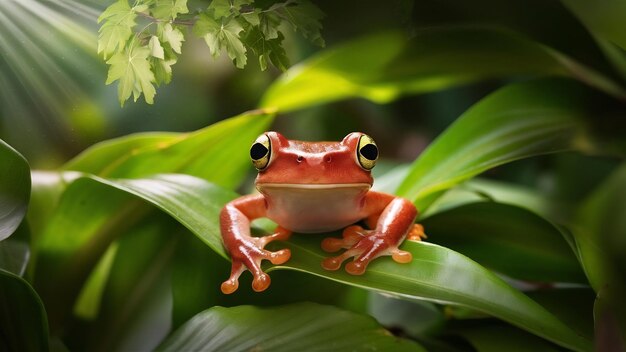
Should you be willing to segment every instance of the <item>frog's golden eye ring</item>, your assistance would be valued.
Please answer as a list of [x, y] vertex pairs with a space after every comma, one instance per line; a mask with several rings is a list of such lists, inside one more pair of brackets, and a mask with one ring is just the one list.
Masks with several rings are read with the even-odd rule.
[[373, 139], [367, 135], [362, 135], [359, 139], [358, 143], [357, 152], [357, 159], [361, 167], [366, 170], [371, 170], [375, 166], [378, 156], [378, 149]]
[[264, 135], [259, 136], [253, 144], [250, 149], [250, 156], [253, 164], [256, 169], [260, 171], [266, 168], [269, 164], [271, 156], [271, 141], [267, 135], [263, 134]]

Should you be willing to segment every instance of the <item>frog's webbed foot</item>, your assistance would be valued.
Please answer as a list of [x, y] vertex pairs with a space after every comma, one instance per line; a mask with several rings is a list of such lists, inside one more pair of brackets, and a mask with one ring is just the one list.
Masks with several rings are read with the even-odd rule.
[[409, 231], [406, 238], [408, 240], [416, 241], [420, 241], [427, 238], [427, 235], [425, 234], [423, 225], [415, 223], [413, 226]]
[[287, 240], [291, 234], [291, 231], [279, 227], [274, 234], [262, 237], [248, 237], [242, 240], [239, 240], [235, 248], [230, 251], [232, 262], [231, 273], [229, 279], [223, 282], [221, 286], [221, 291], [225, 294], [230, 294], [237, 290], [239, 285], [238, 278], [247, 268], [252, 273], [253, 277], [252, 287], [254, 291], [259, 292], [263, 291], [268, 288], [271, 282], [270, 276], [261, 269], [261, 264], [262, 260], [267, 260], [276, 265], [285, 263], [290, 258], [291, 254], [289, 249], [284, 249], [273, 252], [264, 249], [265, 245], [276, 240]]
[[360, 226], [354, 225], [343, 230], [343, 239], [331, 238], [327, 238], [323, 240], [321, 245], [322, 249], [328, 252], [335, 252], [341, 249], [347, 249], [341, 255], [327, 258], [322, 262], [322, 267], [327, 270], [335, 270], [339, 269], [344, 261], [349, 258], [356, 258], [351, 262], [346, 265], [345, 269], [349, 274], [356, 275], [360, 275], [364, 273], [367, 266], [372, 260], [378, 257], [388, 255], [392, 256], [393, 260], [399, 263], [407, 263], [412, 260], [412, 256], [410, 252], [404, 251], [398, 248], [399, 243], [393, 243], [388, 236], [378, 233], [374, 230], [368, 230], [364, 229]]

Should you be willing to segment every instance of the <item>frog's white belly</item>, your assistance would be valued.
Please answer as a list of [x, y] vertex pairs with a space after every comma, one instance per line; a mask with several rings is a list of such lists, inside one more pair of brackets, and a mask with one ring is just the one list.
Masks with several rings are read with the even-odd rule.
[[267, 217], [283, 227], [292, 231], [310, 233], [331, 231], [343, 228], [362, 219], [363, 213], [364, 198], [371, 185], [364, 183], [357, 184], [322, 184], [312, 185], [290, 184], [258, 184], [257, 187], [267, 200]]

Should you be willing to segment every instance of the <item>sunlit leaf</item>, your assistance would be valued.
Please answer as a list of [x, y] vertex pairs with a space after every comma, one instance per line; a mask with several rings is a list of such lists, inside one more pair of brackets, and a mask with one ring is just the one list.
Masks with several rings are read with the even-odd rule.
[[157, 349], [160, 351], [203, 350], [222, 351], [244, 351], [253, 350], [294, 351], [317, 350], [321, 351], [362, 350], [425, 351], [420, 346], [413, 342], [395, 337], [381, 327], [371, 318], [340, 310], [335, 307], [306, 303], [270, 308], [259, 308], [251, 306], [243, 306], [230, 308], [214, 307], [197, 315], [181, 327]]
[[25, 351], [32, 352], [48, 350], [48, 327], [45, 309], [35, 290], [23, 279], [11, 273], [0, 269], [0, 330], [2, 333], [2, 338], [0, 338], [0, 350], [7, 351]]
[[26, 160], [15, 150], [8, 145], [4, 141], [0, 140], [0, 241], [10, 236], [19, 226], [26, 212], [30, 194], [31, 183], [29, 166]]
[[156, 0], [155, 7], [151, 10], [154, 17], [165, 20], [170, 19], [175, 19], [180, 14], [185, 14], [189, 12], [187, 5], [187, 0]]
[[201, 37], [203, 37], [209, 48], [213, 57], [218, 57], [222, 49], [225, 49], [230, 59], [234, 61], [235, 65], [239, 68], [243, 68], [246, 64], [247, 60], [246, 55], [246, 49], [238, 35], [244, 28], [238, 23], [236, 19], [231, 19], [226, 23], [218, 23], [218, 21], [205, 13], [202, 13], [196, 22], [193, 28], [195, 34]]
[[261, 106], [277, 108], [282, 111], [288, 111], [337, 100], [355, 97], [362, 97], [378, 103], [387, 103], [402, 95], [432, 92], [488, 78], [547, 75], [572, 77], [615, 96], [625, 96], [624, 90], [613, 82], [558, 52], [514, 33], [500, 29], [473, 27], [455, 27], [419, 30], [410, 41], [398, 33], [375, 34], [325, 51], [292, 68], [277, 80], [268, 90], [262, 100]]
[[180, 172], [203, 178], [224, 187], [232, 189], [239, 186], [247, 171], [251, 169], [248, 153], [248, 149], [257, 136], [266, 130], [274, 115], [263, 111], [253, 111], [217, 123], [195, 132], [176, 134], [139, 134], [101, 143], [89, 148], [66, 165], [64, 169], [86, 172], [105, 177], [120, 178], [132, 178], [148, 176], [158, 173], [175, 173]]
[[150, 48], [140, 45], [136, 40], [126, 48], [115, 53], [106, 63], [110, 65], [106, 82], [106, 84], [111, 84], [118, 79], [118, 96], [121, 106], [132, 94], [136, 102], [140, 94], [143, 94], [146, 102], [152, 104], [156, 91], [152, 83], [156, 81], [153, 72], [151, 71], [149, 57], [152, 54]]
[[132, 29], [136, 24], [135, 19], [137, 15], [134, 9], [130, 7], [128, 0], [119, 0], [110, 6], [102, 13], [98, 19], [98, 23], [105, 21], [99, 30], [98, 47], [98, 53], [102, 53], [105, 59], [109, 58], [116, 50], [121, 51], [125, 46], [127, 41], [132, 35]]
[[582, 119], [587, 113], [583, 87], [566, 81], [549, 81], [539, 80], [505, 87], [481, 100], [462, 115], [433, 142], [429, 146], [412, 165], [408, 175], [397, 190], [398, 194], [414, 201], [418, 208], [423, 211], [447, 189], [493, 167], [525, 157], [574, 149], [578, 146], [585, 148]]

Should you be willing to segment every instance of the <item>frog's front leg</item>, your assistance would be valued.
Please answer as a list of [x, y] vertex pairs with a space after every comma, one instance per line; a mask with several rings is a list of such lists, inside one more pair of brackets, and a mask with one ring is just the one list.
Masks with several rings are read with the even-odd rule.
[[347, 250], [339, 256], [327, 258], [321, 263], [326, 270], [337, 270], [346, 259], [356, 257], [353, 261], [347, 264], [345, 269], [349, 273], [355, 275], [363, 274], [369, 262], [380, 256], [391, 255], [396, 262], [403, 263], [411, 262], [412, 258], [410, 253], [397, 248], [409, 234], [414, 234], [422, 225], [415, 226], [414, 222], [417, 215], [417, 208], [408, 200], [383, 193], [375, 192], [369, 192], [365, 197], [364, 216], [372, 226], [373, 230], [365, 230], [359, 226], [351, 226], [345, 229], [342, 239], [332, 238], [326, 238], [322, 243], [322, 249], [328, 252], [334, 252], [343, 248]]
[[257, 292], [263, 291], [269, 287], [271, 281], [269, 276], [261, 268], [261, 260], [269, 260], [274, 264], [281, 264], [287, 261], [291, 254], [288, 248], [274, 252], [263, 249], [266, 244], [275, 240], [285, 240], [289, 238], [291, 231], [278, 227], [273, 235], [261, 237], [254, 237], [250, 235], [250, 223], [253, 219], [265, 217], [267, 208], [265, 200], [261, 194], [241, 197], [230, 202], [222, 210], [220, 216], [220, 226], [224, 245], [231, 257], [232, 263], [231, 274], [228, 280], [222, 283], [221, 287], [222, 293], [229, 294], [237, 290], [239, 277], [246, 269], [250, 270], [254, 278], [252, 284], [253, 289]]

